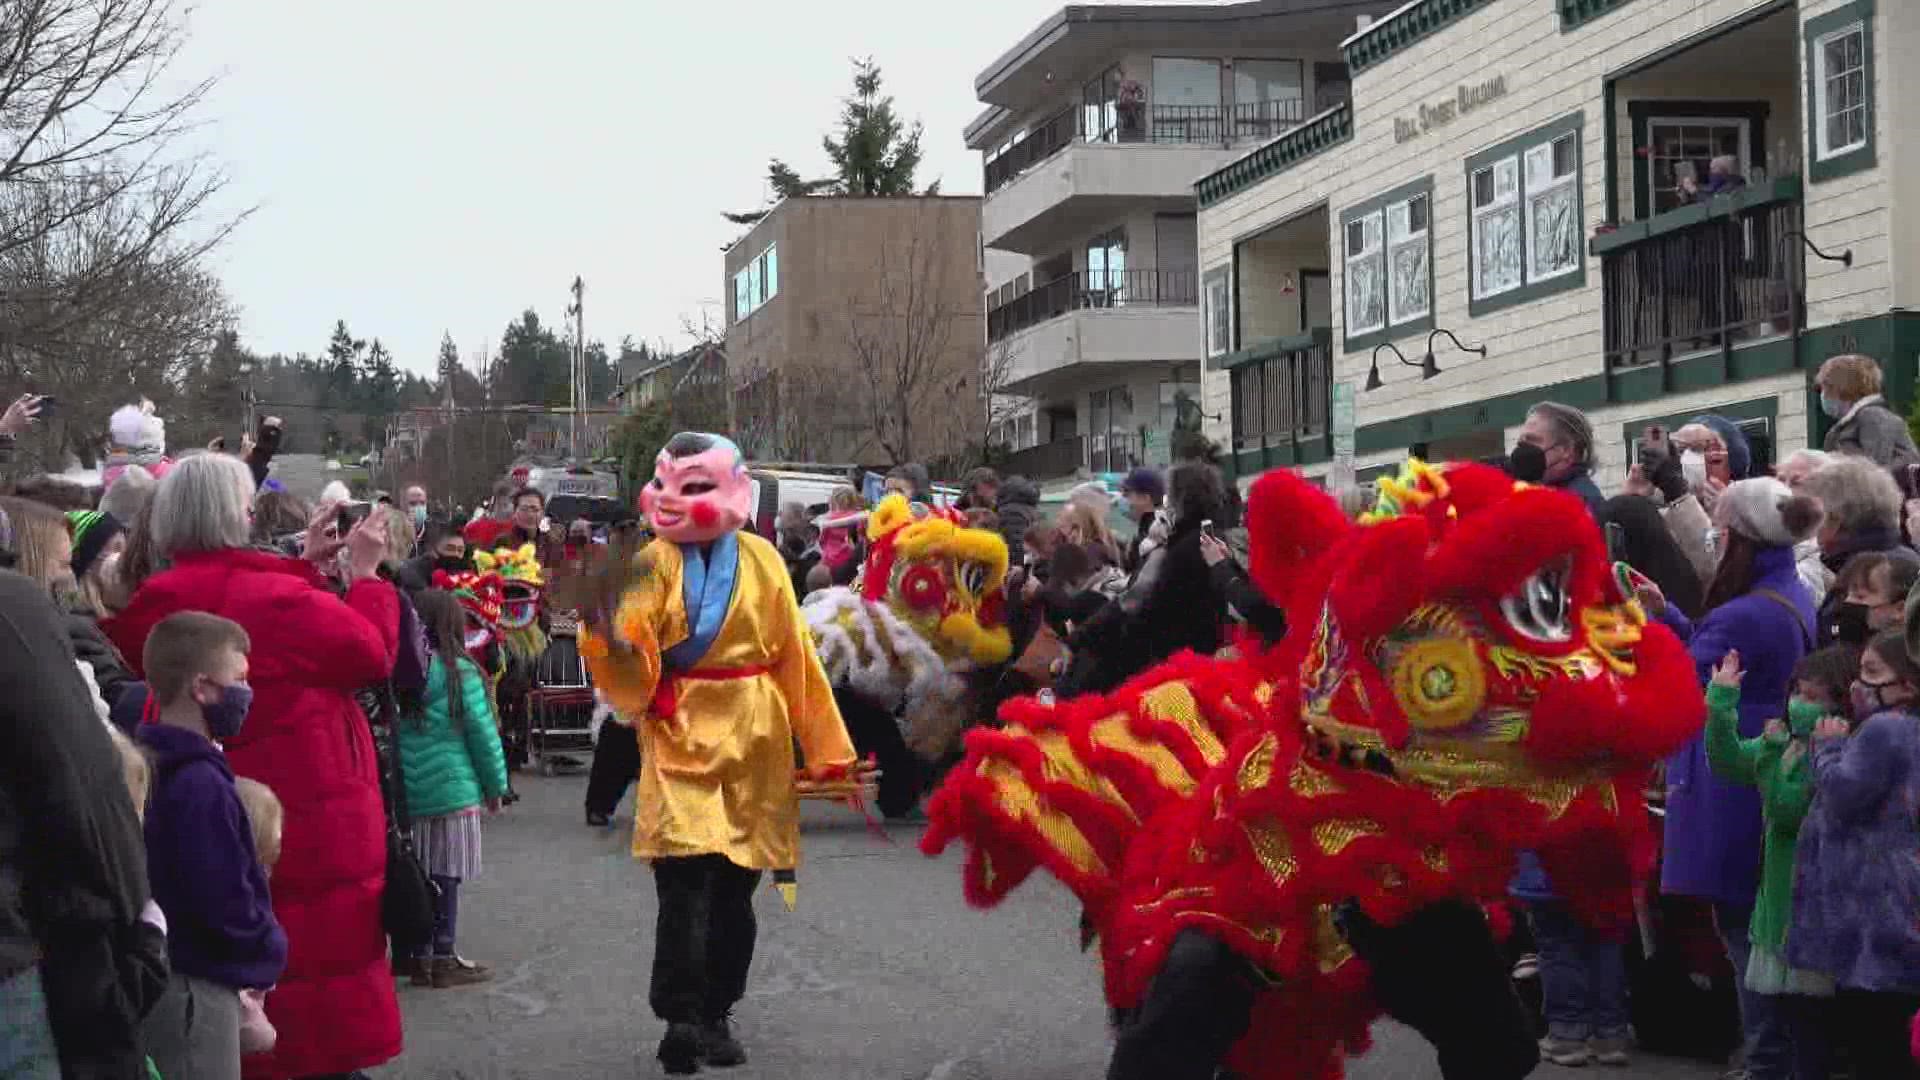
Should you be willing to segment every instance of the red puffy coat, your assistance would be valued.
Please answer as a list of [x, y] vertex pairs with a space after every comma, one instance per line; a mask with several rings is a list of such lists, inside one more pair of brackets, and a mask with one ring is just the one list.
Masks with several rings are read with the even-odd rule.
[[243, 730], [224, 744], [233, 770], [270, 786], [285, 806], [283, 853], [271, 879], [274, 910], [289, 939], [288, 967], [267, 1001], [267, 1013], [280, 1034], [273, 1056], [247, 1059], [249, 1080], [350, 1072], [387, 1062], [402, 1051], [401, 1020], [388, 963], [380, 910], [385, 864], [385, 826], [374, 745], [352, 691], [384, 680], [395, 664], [399, 603], [391, 585], [372, 579], [353, 584], [344, 602], [326, 589], [312, 565], [304, 561], [252, 550], [186, 555], [142, 585], [123, 614], [105, 623], [109, 635], [141, 674], [144, 644], [155, 623], [178, 611], [198, 609], [237, 621], [251, 637], [250, 682], [256, 694]]

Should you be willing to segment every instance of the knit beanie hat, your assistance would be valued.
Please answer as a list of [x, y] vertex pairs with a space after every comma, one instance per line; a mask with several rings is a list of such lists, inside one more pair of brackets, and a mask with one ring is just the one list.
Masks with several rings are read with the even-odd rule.
[[1747, 479], [1751, 472], [1751, 447], [1745, 435], [1730, 419], [1714, 414], [1706, 414], [1693, 419], [1691, 423], [1705, 426], [1714, 432], [1726, 447], [1729, 472], [1734, 480]]
[[1130, 471], [1121, 483], [1122, 494], [1138, 494], [1150, 497], [1157, 502], [1165, 497], [1165, 483], [1160, 473], [1151, 467], [1140, 466]]
[[111, 514], [94, 510], [90, 511], [68, 511], [67, 516], [72, 537], [72, 568], [76, 578], [83, 578], [111, 540], [123, 531], [123, 524]]
[[1810, 536], [1822, 518], [1819, 504], [1811, 498], [1794, 495], [1785, 484], [1770, 476], [1738, 481], [1728, 486], [1717, 499], [1716, 513], [1723, 508], [1729, 525], [1734, 531], [1767, 546], [1790, 547]]

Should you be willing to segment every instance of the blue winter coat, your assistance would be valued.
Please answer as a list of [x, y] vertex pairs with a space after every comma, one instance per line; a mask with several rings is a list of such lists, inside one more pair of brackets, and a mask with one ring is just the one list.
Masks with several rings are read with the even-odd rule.
[[457, 728], [450, 717], [447, 671], [443, 660], [437, 654], [430, 663], [422, 713], [403, 717], [396, 726], [409, 815], [417, 819], [456, 813], [505, 795], [507, 788], [507, 771], [495, 714], [479, 667], [463, 657], [459, 662], [459, 686], [465, 710]]
[[254, 849], [252, 829], [236, 790], [234, 775], [221, 750], [199, 733], [161, 724], [146, 724], [138, 729], [138, 738], [154, 761], [153, 798], [144, 823], [152, 897], [168, 921], [168, 954], [174, 971], [233, 988], [267, 988], [277, 983], [287, 963], [288, 938], [274, 915], [266, 876]]
[[[1815, 600], [1799, 579], [1791, 547], [1768, 547], [1757, 553], [1753, 590], [1718, 607], [1692, 625], [1671, 605], [1664, 618], [1687, 643], [1703, 685], [1729, 650], [1739, 651], [1744, 669], [1738, 731], [1743, 739], [1759, 736], [1768, 720], [1784, 716], [1792, 675], [1814, 630]], [[1714, 776], [1708, 764], [1702, 736], [1669, 758], [1662, 883], [1662, 892], [1734, 904], [1751, 904], [1757, 893], [1763, 828], [1757, 789], [1728, 783]], [[1768, 589], [1790, 601], [1794, 611], [1759, 592]]]

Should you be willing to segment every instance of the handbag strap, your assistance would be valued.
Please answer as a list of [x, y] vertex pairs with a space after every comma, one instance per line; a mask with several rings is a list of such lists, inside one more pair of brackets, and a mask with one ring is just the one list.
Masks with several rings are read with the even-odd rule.
[[1762, 587], [1752, 590], [1754, 594], [1764, 597], [1776, 603], [1788, 611], [1799, 634], [1804, 653], [1811, 653], [1815, 648], [1815, 640], [1800, 612], [1799, 608], [1788, 598], [1774, 589]]
[[379, 766], [382, 776], [392, 822], [406, 845], [411, 846], [411, 820], [407, 802], [404, 776], [398, 754], [398, 724], [400, 719], [391, 683], [383, 683], [378, 690], [380, 711], [388, 734], [386, 750], [380, 754]]

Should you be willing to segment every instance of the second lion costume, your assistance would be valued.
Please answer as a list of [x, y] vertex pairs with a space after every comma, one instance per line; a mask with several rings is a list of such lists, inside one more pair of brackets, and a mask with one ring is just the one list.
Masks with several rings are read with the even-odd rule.
[[649, 1005], [669, 1026], [658, 1053], [669, 1074], [743, 1062], [744, 1054], [730, 1032], [730, 1012], [744, 994], [756, 931], [751, 899], [765, 870], [788, 882], [799, 858], [795, 741], [814, 779], [852, 773], [856, 757], [794, 597], [790, 576], [775, 547], [740, 527], [747, 522], [752, 489], [739, 448], [723, 436], [684, 432], [669, 439], [639, 500], [657, 538], [642, 551], [608, 628], [582, 632], [582, 648], [600, 690], [612, 707], [634, 718], [641, 751], [632, 853], [652, 862], [658, 894], [658, 919]]

